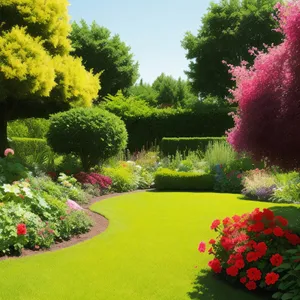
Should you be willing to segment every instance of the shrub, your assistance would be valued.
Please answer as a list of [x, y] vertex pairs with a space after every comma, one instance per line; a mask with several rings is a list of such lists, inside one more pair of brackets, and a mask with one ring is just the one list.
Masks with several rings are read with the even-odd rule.
[[66, 240], [70, 239], [73, 235], [79, 235], [88, 232], [91, 227], [92, 227], [93, 223], [92, 223], [90, 218], [88, 217], [84, 211], [76, 210], [72, 210], [70, 213], [60, 219], [60, 235], [61, 239]]
[[243, 181], [242, 181], [244, 188], [241, 192], [248, 198], [256, 200], [256, 199], [266, 201], [270, 200], [273, 194], [276, 187], [276, 185], [275, 176], [269, 172], [268, 172], [264, 170], [255, 169], [246, 173], [243, 177]]
[[224, 165], [228, 165], [232, 164], [235, 160], [236, 158], [236, 154], [232, 148], [227, 142], [223, 141], [216, 141], [214, 142], [209, 142], [207, 149], [204, 156], [204, 159], [207, 163], [211, 170], [214, 170], [216, 166], [221, 164]]
[[22, 119], [13, 121], [8, 123], [8, 135], [11, 139], [11, 137], [32, 138], [41, 138], [41, 139], [45, 138], [49, 128], [50, 122], [49, 120], [40, 118], [29, 118], [27, 119]]
[[274, 194], [272, 198], [273, 202], [288, 202], [293, 203], [300, 202], [300, 176], [298, 172], [291, 172], [289, 173], [282, 173], [276, 174], [275, 179], [276, 184], [277, 188], [274, 190]]
[[11, 147], [15, 150], [16, 156], [22, 163], [29, 167], [39, 166], [38, 167], [46, 170], [49, 169], [54, 168], [54, 154], [51, 149], [47, 144], [47, 141], [44, 139], [30, 138], [26, 138], [12, 137], [12, 141], [10, 143]]
[[192, 172], [179, 172], [167, 169], [161, 169], [156, 172], [155, 177], [155, 188], [159, 190], [192, 190], [209, 191], [213, 191], [214, 181], [214, 175], [208, 174], [204, 174]]
[[138, 188], [138, 179], [132, 168], [128, 168], [128, 167], [125, 162], [123, 165], [113, 168], [103, 168], [103, 174], [109, 177], [112, 181], [111, 190], [115, 192], [126, 192], [134, 190]]
[[[288, 221], [280, 216], [275, 216], [271, 210], [267, 209], [261, 211], [257, 208], [251, 213], [247, 213], [241, 216], [236, 215], [231, 218], [226, 217], [223, 221], [217, 220], [212, 222], [211, 229], [218, 233], [217, 239], [210, 240], [211, 248], [207, 251], [215, 257], [208, 264], [214, 272], [220, 274], [232, 283], [237, 282], [241, 283], [247, 290], [254, 290], [259, 287], [263, 289], [274, 291], [278, 290], [278, 282], [282, 276], [273, 267], [279, 267], [289, 269], [291, 265], [287, 265], [283, 258], [287, 250], [294, 248], [294, 246], [300, 244], [300, 237], [288, 230]], [[199, 251], [204, 252], [204, 243], [199, 244]]]
[[240, 193], [242, 188], [242, 175], [241, 171], [237, 170], [233, 170], [229, 171], [225, 168], [227, 167], [222, 165], [217, 165], [215, 169], [216, 170], [215, 181], [214, 190], [218, 192], [229, 193]]
[[56, 114], [51, 117], [51, 124], [47, 136], [48, 142], [57, 153], [64, 154], [74, 153], [80, 157], [84, 170], [87, 171], [101, 161], [103, 161], [125, 149], [127, 141], [127, 132], [124, 124], [119, 118], [112, 114], [101, 109], [90, 109], [81, 108], [77, 109], [72, 109], [69, 111]]
[[177, 151], [182, 154], [186, 154], [191, 151], [196, 151], [201, 150], [199, 151], [205, 152], [207, 147], [208, 146], [210, 142], [217, 141], [226, 141], [226, 138], [220, 137], [206, 137], [176, 138], [168, 138], [164, 137], [161, 142], [160, 145], [160, 149], [161, 153], [165, 156], [171, 155], [175, 155]]
[[300, 108], [299, 104], [300, 92], [299, 70], [300, 60], [299, 52], [300, 44], [300, 29], [299, 25], [300, 13], [300, 0], [288, 1], [283, 5], [277, 3], [279, 30], [286, 36], [279, 46], [266, 46], [266, 51], [258, 51], [255, 47], [249, 52], [256, 56], [253, 66], [248, 67], [247, 62], [243, 61], [240, 67], [232, 67], [230, 71], [238, 86], [233, 92], [233, 101], [239, 104], [238, 114], [234, 116], [235, 126], [229, 133], [228, 139], [236, 151], [250, 153], [258, 160], [267, 157], [270, 164], [279, 166], [285, 169], [291, 169], [298, 168], [300, 164], [300, 143], [298, 137], [298, 130], [300, 123]]

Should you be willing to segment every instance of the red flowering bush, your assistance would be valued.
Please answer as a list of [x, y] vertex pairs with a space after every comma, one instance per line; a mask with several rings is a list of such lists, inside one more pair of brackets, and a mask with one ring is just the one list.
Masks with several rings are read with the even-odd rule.
[[[219, 234], [216, 240], [212, 239], [208, 242], [212, 247], [207, 251], [215, 257], [207, 264], [216, 273], [222, 273], [226, 278], [232, 282], [239, 282], [245, 286], [248, 290], [256, 290], [258, 287], [269, 290], [276, 290], [280, 276], [274, 269], [284, 265], [284, 255], [287, 250], [293, 248], [293, 246], [300, 245], [300, 237], [292, 232], [288, 229], [288, 221], [284, 218], [280, 216], [275, 216], [271, 210], [267, 209], [261, 211], [257, 208], [251, 213], [244, 214], [240, 216], [236, 215], [231, 218], [228, 217], [223, 220], [214, 220], [210, 228]], [[202, 242], [199, 246], [199, 251], [202, 253], [206, 246]]]
[[266, 51], [259, 51], [255, 48], [248, 51], [256, 57], [253, 66], [249, 67], [247, 62], [243, 61], [240, 67], [229, 66], [237, 87], [232, 91], [233, 97], [233, 102], [237, 102], [239, 106], [238, 113], [234, 115], [235, 127], [228, 133], [228, 140], [236, 151], [250, 153], [257, 160], [267, 157], [270, 163], [289, 169], [300, 166], [300, 142], [297, 138], [300, 121], [300, 108], [299, 104], [300, 92], [300, 0], [289, 0], [285, 5], [277, 4], [278, 18], [280, 26], [279, 30], [286, 36], [279, 46], [271, 46], [265, 45]]
[[81, 172], [79, 173], [74, 175], [74, 176], [77, 180], [79, 182], [82, 184], [87, 184], [98, 185], [100, 189], [107, 189], [111, 186], [112, 182], [111, 178], [107, 176], [102, 175], [97, 173], [89, 173]]

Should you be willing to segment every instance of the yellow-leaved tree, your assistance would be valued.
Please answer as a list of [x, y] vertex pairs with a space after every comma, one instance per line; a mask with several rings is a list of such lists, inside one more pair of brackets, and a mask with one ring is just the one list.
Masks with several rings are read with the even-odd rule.
[[15, 119], [29, 117], [42, 117], [58, 111], [80, 106], [91, 106], [93, 101], [97, 96], [100, 88], [99, 76], [85, 70], [80, 59], [70, 56], [71, 46], [68, 38], [71, 28], [69, 21], [67, 0], [0, 0], [0, 156], [2, 156], [7, 145], [7, 121]]

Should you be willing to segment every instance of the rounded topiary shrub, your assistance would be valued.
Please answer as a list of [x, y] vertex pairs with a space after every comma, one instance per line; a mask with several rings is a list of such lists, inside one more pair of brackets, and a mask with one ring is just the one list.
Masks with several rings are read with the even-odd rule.
[[78, 155], [82, 161], [82, 165], [85, 171], [99, 163], [117, 154], [126, 148], [128, 136], [124, 122], [117, 116], [102, 109], [96, 108], [76, 108], [78, 109], [73, 109], [53, 115], [50, 120], [51, 122], [47, 137], [48, 142], [55, 152], [62, 154], [68, 154], [72, 153]]

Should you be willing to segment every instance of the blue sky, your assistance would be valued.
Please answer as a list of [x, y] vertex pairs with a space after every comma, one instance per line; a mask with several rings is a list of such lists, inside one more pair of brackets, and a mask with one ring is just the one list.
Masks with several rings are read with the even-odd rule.
[[184, 72], [188, 67], [188, 62], [185, 56], [185, 51], [180, 45], [186, 31], [197, 33], [201, 23], [201, 18], [206, 11], [211, 0], [106, 0], [68, 0], [72, 4], [69, 8], [69, 13], [72, 19], [78, 21], [83, 18], [90, 24], [94, 19], [99, 25], [107, 27], [113, 34], [118, 33], [124, 42], [131, 47], [136, 59], [140, 65], [140, 74], [145, 82], [152, 82], [163, 72], [176, 78], [180, 77], [185, 78]]

